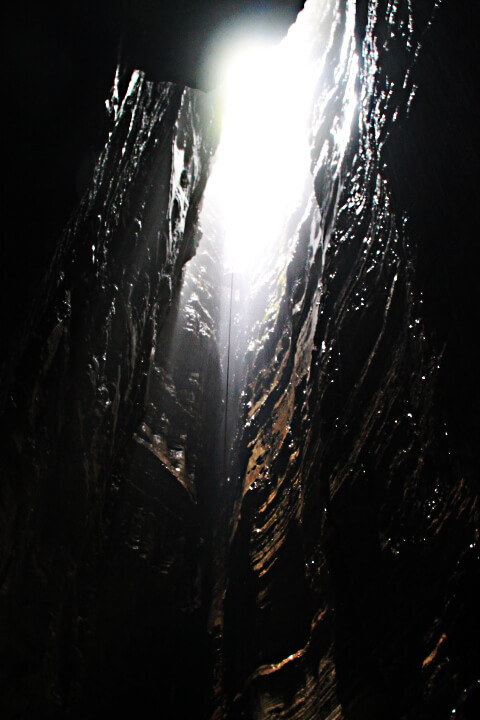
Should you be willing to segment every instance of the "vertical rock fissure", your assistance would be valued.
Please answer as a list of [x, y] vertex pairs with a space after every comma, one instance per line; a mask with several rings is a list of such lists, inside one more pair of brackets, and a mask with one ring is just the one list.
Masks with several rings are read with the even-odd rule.
[[[472, 629], [480, 600], [472, 579], [478, 577], [479, 507], [474, 451], [460, 431], [452, 440], [450, 426], [463, 407], [442, 367], [462, 367], [448, 343], [456, 306], [438, 321], [431, 310], [440, 294], [429, 274], [437, 248], [451, 241], [457, 215], [441, 192], [431, 151], [442, 143], [423, 143], [426, 117], [442, 122], [430, 82], [439, 47], [456, 17], [452, 0], [308, 0], [283, 45], [301, 49], [301, 63], [278, 53], [275, 76], [255, 67], [262, 82], [234, 152], [219, 148], [216, 97], [168, 83], [152, 83], [136, 70], [123, 99], [116, 98], [114, 124], [89, 190], [59, 243], [42, 295], [26, 322], [17, 351], [2, 368], [0, 657], [6, 684], [6, 717], [85, 720], [124, 714], [212, 720], [471, 720], [480, 663]], [[287, 144], [303, 125], [288, 108], [298, 105], [307, 115], [304, 144]], [[222, 158], [235, 158], [238, 166], [224, 168]], [[242, 155], [250, 145], [255, 150], [242, 167]], [[476, 424], [468, 412], [460, 427]], [[444, 205], [452, 223], [443, 228]], [[282, 94], [278, 108], [271, 88]]]
[[[464, 702], [452, 682], [444, 687], [449, 659], [431, 664], [451, 628], [455, 637], [456, 610], [439, 612], [446, 583], [464, 588], [478, 540], [478, 506], [473, 475], [459, 481], [454, 464], [437, 462], [450, 454], [441, 415], [434, 414], [441, 357], [422, 315], [422, 279], [416, 271], [417, 240], [398, 191], [396, 144], [407, 129], [421, 71], [422, 47], [434, 29], [440, 3], [432, 1], [421, 13], [414, 4], [370, 2], [318, 2], [310, 1], [294, 26], [316, 61], [310, 148], [314, 190], [308, 185], [287, 230], [285, 264], [266, 260], [263, 284], [256, 290], [245, 279], [244, 295], [256, 295], [256, 309], [249, 316], [245, 301], [234, 321], [239, 387], [235, 388], [237, 422], [232, 435], [225, 497], [228, 532], [218, 552], [223, 579], [217, 590], [217, 625], [221, 633], [217, 717], [314, 720], [326, 718], [436, 717], [442, 692], [459, 706]], [[465, 665], [456, 638], [456, 666], [465, 675], [465, 699], [477, 692], [471, 664]], [[454, 523], [456, 539], [446, 566], [435, 560], [438, 547], [449, 544], [448, 522]], [[433, 585], [424, 580], [431, 572], [436, 577]], [[464, 569], [461, 578], [455, 571], [457, 561]], [[416, 596], [411, 604], [404, 588]]]

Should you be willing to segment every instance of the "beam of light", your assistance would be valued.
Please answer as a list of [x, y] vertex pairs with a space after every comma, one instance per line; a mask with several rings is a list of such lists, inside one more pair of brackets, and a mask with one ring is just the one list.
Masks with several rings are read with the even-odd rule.
[[[332, 155], [331, 165], [333, 174], [346, 159], [357, 107], [356, 87], [359, 61], [355, 53], [355, 0], [348, 0], [347, 15], [334, 13], [334, 30], [330, 3], [310, 0], [284, 39], [275, 45], [270, 37], [261, 43], [257, 33], [250, 42], [236, 43], [225, 61], [227, 42], [217, 55], [224, 59], [223, 87], [215, 92], [223, 107], [222, 132], [212, 171], [204, 195], [200, 223], [223, 258], [219, 324], [217, 337], [225, 402], [223, 451], [225, 475], [228, 467], [228, 455], [236, 425], [244, 374], [253, 352], [265, 342], [265, 325], [273, 327], [281, 307], [281, 299], [286, 287], [288, 260], [297, 240], [301, 219], [317, 207], [314, 193], [310, 149], [314, 139], [323, 143], [311, 154], [324, 158], [324, 150]], [[331, 38], [343, 22], [345, 29], [340, 58], [335, 69], [335, 87], [322, 75], [331, 49]]]
[[256, 41], [237, 49], [228, 62], [223, 90], [224, 113], [221, 138], [207, 192], [209, 197], [213, 197], [221, 215], [225, 236], [225, 250], [228, 262], [238, 272], [246, 272], [259, 267], [278, 239], [298, 201], [309, 172], [308, 122], [312, 87], [311, 71], [300, 45], [296, 44], [288, 37], [278, 45]]

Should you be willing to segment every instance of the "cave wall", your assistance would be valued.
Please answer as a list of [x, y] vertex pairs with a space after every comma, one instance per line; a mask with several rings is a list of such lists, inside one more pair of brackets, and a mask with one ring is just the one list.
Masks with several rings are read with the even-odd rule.
[[209, 716], [214, 667], [214, 639], [208, 632], [208, 611], [212, 601], [214, 577], [212, 554], [220, 498], [222, 397], [223, 392], [218, 343], [221, 275], [218, 246], [206, 233], [194, 258], [188, 263], [164, 323], [156, 338], [146, 408], [114, 471], [104, 510], [104, 532], [108, 539], [103, 550], [87, 618], [90, 635], [85, 647], [84, 673], [77, 716], [102, 718], [109, 713], [128, 713], [145, 718], [159, 712], [181, 718]]
[[33, 306], [20, 343], [3, 368], [1, 565], [2, 569], [1, 616], [2, 700], [4, 717], [67, 717], [76, 704], [83, 675], [83, 649], [91, 626], [85, 618], [95, 596], [100, 568], [98, 563], [106, 537], [105, 503], [115, 469], [146, 409], [149, 386], [154, 376], [157, 339], [180, 278], [183, 265], [195, 253], [198, 211], [217, 137], [213, 108], [203, 94], [168, 83], [153, 84], [136, 70], [123, 98], [113, 95], [114, 126], [95, 170], [94, 180], [58, 244], [42, 293]]
[[[445, 388], [464, 372], [464, 363], [451, 361], [458, 351], [451, 336], [452, 316], [432, 309], [432, 291], [437, 300], [444, 290], [436, 259], [425, 268], [426, 259], [449, 244], [451, 253], [462, 252], [464, 239], [451, 249], [453, 219], [466, 229], [460, 207], [448, 200], [449, 224], [443, 227], [430, 211], [433, 204], [439, 213], [445, 191], [433, 197], [450, 179], [420, 147], [424, 133], [429, 137], [429, 151], [443, 158], [445, 137], [430, 127], [414, 104], [424, 91], [439, 113], [451, 113], [452, 89], [434, 75], [448, 26], [454, 28], [451, 4], [374, 2], [309, 2], [296, 25], [323, 66], [315, 92], [311, 149], [314, 195], [305, 198], [302, 217], [294, 231], [295, 249], [287, 270], [285, 295], [270, 297], [276, 312], [256, 328], [257, 352], [250, 362], [244, 405], [231, 466], [237, 485], [230, 493], [231, 522], [224, 609], [224, 718], [426, 718], [473, 717], [478, 690], [479, 655], [472, 638], [478, 600], [478, 451], [474, 460], [470, 426], [466, 437], [456, 430], [461, 407], [476, 428], [475, 412], [445, 400]], [[347, 140], [341, 131], [353, 82], [359, 97]], [[466, 156], [474, 146], [472, 125], [461, 149]], [[453, 305], [465, 303], [463, 286]], [[436, 95], [430, 87], [429, 70], [435, 77]]]
[[[259, 293], [270, 310], [259, 320], [237, 319], [233, 369], [242, 379], [231, 393], [238, 420], [227, 474], [222, 439], [225, 349], [220, 320], [222, 275], [213, 217], [182, 283], [180, 271], [199, 243], [198, 212], [217, 138], [214, 111], [206, 97], [174, 84], [153, 84], [136, 71], [126, 92], [117, 81], [108, 106], [115, 125], [96, 168], [92, 185], [59, 242], [51, 268], [13, 351], [2, 366], [1, 639], [2, 713], [11, 718], [93, 718], [127, 711], [139, 717], [281, 718], [412, 719], [473, 718], [478, 684], [478, 465], [475, 366], [470, 360], [475, 288], [468, 233], [475, 205], [474, 23], [453, 1], [311, 0], [297, 23], [319, 72], [312, 107], [311, 152], [313, 186], [289, 223], [293, 251], [281, 282], [273, 270]], [[357, 97], [349, 127], [343, 130], [353, 89]]]

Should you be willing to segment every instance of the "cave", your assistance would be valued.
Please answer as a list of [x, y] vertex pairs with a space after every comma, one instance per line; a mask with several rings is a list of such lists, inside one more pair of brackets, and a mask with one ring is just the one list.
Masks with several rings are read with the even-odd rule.
[[478, 40], [473, 8], [448, 0], [327, 0], [243, 2], [129, 0], [18, 5], [6, 10], [4, 52], [9, 200], [3, 217], [0, 502], [0, 715], [7, 720], [91, 720], [114, 717], [243, 720], [474, 720], [480, 706], [479, 412], [474, 341], [478, 307], [476, 247], [478, 150]]

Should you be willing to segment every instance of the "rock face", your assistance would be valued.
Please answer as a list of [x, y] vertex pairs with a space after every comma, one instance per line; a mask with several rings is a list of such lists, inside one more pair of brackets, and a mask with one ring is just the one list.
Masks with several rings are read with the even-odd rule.
[[[409, 207], [399, 185], [419, 183], [415, 175], [398, 176], [406, 164], [403, 150], [418, 174], [404, 135], [425, 132], [417, 117], [408, 117], [416, 93], [421, 94], [435, 41], [436, 4], [309, 2], [294, 29], [309, 42], [324, 68], [315, 91], [312, 127], [313, 198], [305, 198], [304, 213], [294, 233], [295, 248], [286, 272], [286, 290], [273, 317], [259, 324], [253, 337], [261, 340], [251, 365], [231, 468], [237, 483], [231, 494], [231, 542], [228, 554], [224, 611], [225, 718], [423, 718], [472, 717], [478, 682], [479, 658], [468, 631], [478, 599], [478, 490], [475, 467], [464, 440], [452, 442], [442, 394], [446, 382], [439, 336], [433, 313], [426, 317], [422, 298], [433, 283], [417, 260], [435, 247], [413, 202]], [[347, 126], [353, 86], [359, 101]], [[451, 14], [439, 9], [439, 22], [451, 21]], [[471, 464], [456, 460], [468, 451]]]
[[[202, 241], [197, 219], [216, 141], [213, 111], [205, 95], [170, 84], [153, 84], [136, 72], [122, 101], [114, 91], [110, 108], [116, 124], [96, 169], [93, 185], [62, 238], [44, 288], [17, 350], [4, 366], [2, 380], [1, 641], [3, 714], [9, 718], [100, 718], [126, 711], [136, 717], [321, 720], [436, 720], [474, 717], [480, 662], [476, 640], [479, 556], [478, 460], [474, 370], [467, 360], [474, 308], [466, 231], [473, 211], [475, 113], [459, 82], [474, 78], [474, 23], [466, 23], [452, 1], [309, 0], [293, 29], [316, 69], [310, 126], [311, 180], [291, 220], [276, 259], [267, 259], [263, 284], [254, 291], [245, 284], [229, 313], [231, 287], [222, 264], [222, 227], [209, 206], [202, 214]], [[466, 181], [460, 191], [452, 179], [455, 166], [462, 166]], [[456, 140], [454, 159], [444, 143], [447, 128]], [[243, 299], [251, 291], [255, 309], [245, 318]], [[438, 257], [452, 258], [447, 272]]]
[[215, 243], [205, 236], [195, 257], [189, 262], [182, 282], [175, 293], [170, 312], [156, 339], [146, 410], [115, 470], [104, 513], [107, 544], [102, 555], [100, 574], [90, 606], [90, 636], [87, 644], [80, 716], [102, 717], [116, 710], [149, 717], [160, 709], [169, 717], [207, 717], [213, 668], [213, 646], [207, 633], [207, 619], [213, 591], [212, 548], [219, 502], [221, 459], [222, 377], [217, 343], [220, 275]]
[[91, 597], [99, 570], [96, 558], [104, 542], [104, 501], [128, 443], [145, 412], [149, 385], [155, 377], [154, 357], [160, 330], [186, 261], [195, 253], [198, 210], [216, 140], [212, 107], [202, 94], [169, 84], [153, 85], [136, 71], [121, 103], [114, 97], [115, 126], [96, 168], [93, 184], [62, 238], [22, 347], [5, 370], [2, 447], [2, 670], [5, 710], [9, 717], [67, 717], [76, 698], [85, 641], [83, 615], [92, 602]]

